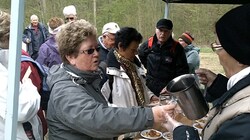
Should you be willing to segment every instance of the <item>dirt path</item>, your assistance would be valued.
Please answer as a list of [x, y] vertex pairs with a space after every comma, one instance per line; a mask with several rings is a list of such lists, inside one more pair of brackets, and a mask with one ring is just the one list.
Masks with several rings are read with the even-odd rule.
[[201, 51], [200, 56], [200, 68], [206, 68], [211, 70], [216, 73], [224, 73], [223, 69], [219, 62], [218, 56], [214, 53], [202, 53]]

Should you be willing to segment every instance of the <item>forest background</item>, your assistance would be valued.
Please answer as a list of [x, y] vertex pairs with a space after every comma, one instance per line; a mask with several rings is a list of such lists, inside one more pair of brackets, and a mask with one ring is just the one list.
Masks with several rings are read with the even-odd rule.
[[[23, 27], [27, 26], [30, 22], [30, 16], [33, 14], [37, 14], [41, 22], [46, 24], [50, 18], [55, 16], [64, 18], [62, 11], [65, 6], [72, 5], [76, 6], [78, 19], [84, 18], [96, 26], [98, 31], [98, 35], [100, 35], [104, 24], [112, 21], [118, 23], [120, 27], [128, 26], [136, 28], [143, 36], [143, 41], [147, 40], [150, 36], [154, 35], [156, 22], [160, 19], [164, 17], [165, 9], [165, 3], [161, 0], [23, 0], [25, 3], [25, 17]], [[200, 67], [209, 69], [217, 73], [224, 73], [222, 66], [220, 65], [216, 54], [211, 51], [210, 44], [215, 41], [214, 26], [216, 21], [224, 14], [231, 9], [240, 5], [214, 4], [191, 4], [169, 3], [169, 13], [168, 18], [172, 20], [174, 25], [173, 31], [174, 33], [174, 38], [177, 39], [183, 32], [188, 31], [195, 37], [193, 44], [201, 48], [200, 55], [201, 62]], [[0, 0], [0, 9], [4, 9], [10, 11], [11, 0]]]
[[[77, 8], [78, 19], [82, 18], [88, 20], [97, 27], [99, 36], [101, 33], [101, 31], [104, 24], [112, 21], [118, 23], [120, 27], [128, 26], [135, 27], [143, 36], [145, 40], [154, 34], [155, 30], [155, 24], [159, 19], [164, 17], [165, 3], [161, 0], [25, 0], [25, 17], [23, 27], [27, 26], [29, 24], [31, 15], [34, 14], [38, 15], [40, 21], [46, 24], [51, 17], [56, 16], [63, 18], [64, 17], [62, 13], [64, 7], [73, 4]], [[188, 31], [194, 36], [195, 40], [195, 44], [199, 46], [206, 46], [215, 40], [214, 31], [214, 24], [225, 12], [239, 5], [232, 5], [202, 4], [184, 4], [170, 3], [169, 6], [169, 14], [168, 18], [172, 20], [174, 25], [173, 31], [176, 39], [180, 36], [183, 31]], [[9, 12], [11, 0], [0, 0], [0, 8], [9, 10]]]

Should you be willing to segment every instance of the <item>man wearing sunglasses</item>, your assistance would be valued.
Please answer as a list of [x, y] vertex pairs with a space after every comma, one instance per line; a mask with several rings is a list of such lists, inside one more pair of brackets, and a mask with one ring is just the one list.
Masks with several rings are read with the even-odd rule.
[[115, 33], [120, 30], [120, 28], [118, 24], [114, 22], [110, 22], [106, 24], [103, 27], [102, 31], [102, 35], [98, 37], [98, 45], [100, 48], [100, 54], [99, 52], [100, 58], [100, 63], [99, 67], [100, 67], [104, 75], [103, 76], [103, 80], [100, 85], [102, 86], [103, 83], [107, 80], [106, 69], [106, 61], [107, 55], [112, 48], [114, 47], [115, 43]]
[[77, 15], [75, 6], [74, 5], [70, 5], [65, 7], [64, 6], [63, 12], [65, 19], [65, 23], [69, 22], [74, 21], [77, 19]]

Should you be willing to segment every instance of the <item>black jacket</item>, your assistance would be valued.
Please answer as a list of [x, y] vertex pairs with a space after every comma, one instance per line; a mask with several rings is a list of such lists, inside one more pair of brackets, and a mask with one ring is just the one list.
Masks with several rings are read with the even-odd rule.
[[[141, 61], [144, 66], [147, 70], [147, 74], [146, 77], [147, 81], [147, 85], [151, 91], [152, 91], [156, 94], [159, 94], [155, 92], [160, 92], [171, 80], [180, 75], [189, 73], [189, 68], [187, 62], [187, 61], [183, 47], [178, 43], [174, 41], [172, 37], [169, 38], [166, 43], [161, 46], [157, 43], [158, 41], [156, 35], [154, 35], [153, 39], [153, 43], [151, 49], [148, 45], [148, 41], [144, 42], [138, 49], [138, 54]], [[157, 86], [157, 85], [162, 85], [158, 87]], [[152, 89], [154, 88], [159, 88], [157, 89]]]

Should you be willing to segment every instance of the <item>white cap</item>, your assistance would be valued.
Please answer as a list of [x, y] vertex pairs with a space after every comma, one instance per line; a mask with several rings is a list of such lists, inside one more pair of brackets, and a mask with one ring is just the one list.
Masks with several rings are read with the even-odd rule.
[[77, 13], [76, 14], [76, 9], [74, 5], [71, 5], [64, 7], [63, 12], [64, 16], [71, 15], [76, 15]]
[[106, 32], [114, 34], [118, 31], [120, 30], [120, 28], [117, 23], [113, 22], [110, 22], [104, 25], [102, 30], [102, 34], [106, 33]]

